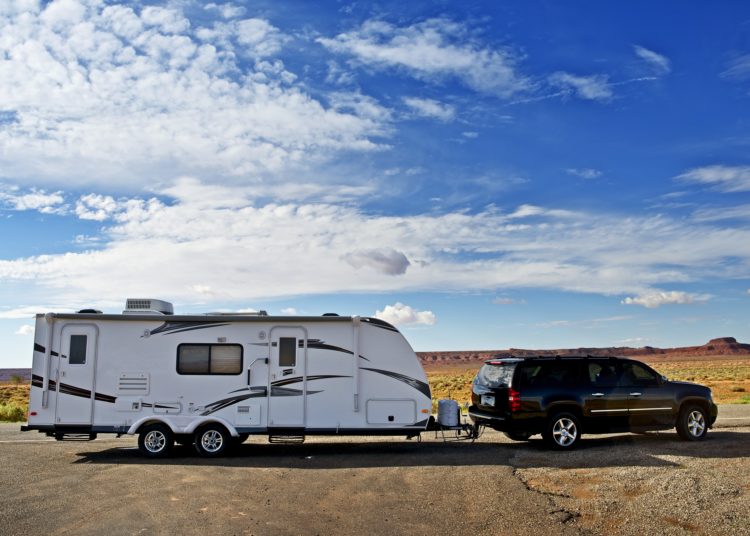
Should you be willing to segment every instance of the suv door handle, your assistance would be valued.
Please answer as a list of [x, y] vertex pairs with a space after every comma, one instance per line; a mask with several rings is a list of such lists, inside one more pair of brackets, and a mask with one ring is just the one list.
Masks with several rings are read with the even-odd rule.
[[598, 393], [592, 393], [592, 395], [590, 396], [597, 397], [603, 397], [604, 395], [604, 393], [596, 392]]
[[639, 392], [632, 392], [631, 391], [630, 396], [640, 396], [643, 394]]

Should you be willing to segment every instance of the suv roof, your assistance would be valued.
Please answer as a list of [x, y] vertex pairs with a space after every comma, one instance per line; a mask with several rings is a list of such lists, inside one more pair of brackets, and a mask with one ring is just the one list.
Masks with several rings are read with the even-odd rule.
[[516, 356], [494, 358], [483, 361], [487, 364], [496, 365], [507, 363], [517, 363], [527, 361], [565, 360], [600, 359], [625, 360], [631, 360], [630, 358], [617, 356], [603, 356], [587, 355], [583, 356], [567, 355], [540, 355], [536, 356], [514, 357]]

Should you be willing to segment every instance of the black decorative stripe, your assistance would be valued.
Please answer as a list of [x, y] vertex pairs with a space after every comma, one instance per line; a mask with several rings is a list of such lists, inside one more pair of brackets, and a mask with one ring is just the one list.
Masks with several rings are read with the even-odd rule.
[[204, 410], [201, 414], [203, 416], [208, 415], [215, 412], [242, 401], [252, 398], [265, 397], [265, 393], [261, 392], [257, 393], [252, 393], [230, 397], [205, 405]]
[[366, 317], [361, 317], [361, 321], [377, 327], [396, 332], [400, 332], [395, 327], [388, 323], [382, 320], [376, 318]]
[[[34, 351], [39, 352], [44, 354], [46, 351], [45, 347], [40, 344], [36, 343], [34, 345]], [[51, 355], [53, 356], [57, 356], [59, 355], [56, 351], [51, 351]]]
[[171, 334], [194, 330], [205, 329], [229, 325], [228, 322], [222, 323], [195, 321], [191, 321], [189, 322], [166, 322], [157, 328], [150, 331], [150, 335], [161, 334]]
[[[270, 385], [279, 387], [296, 383], [303, 381], [304, 378], [300, 376], [301, 377], [297, 377], [289, 378], [275, 381]], [[338, 378], [351, 378], [351, 376], [339, 375], [313, 375], [307, 377], [307, 381], [311, 381], [323, 379]]]
[[388, 376], [407, 384], [416, 389], [429, 398], [431, 398], [431, 392], [428, 384], [419, 380], [397, 373], [391, 371], [387, 371], [379, 369], [374, 369], [362, 367], [362, 370], [367, 370]]
[[[56, 382], [53, 380], [49, 380], [49, 384], [48, 391], [57, 391], [61, 393], [84, 398], [91, 398], [91, 391], [86, 389], [63, 383], [60, 383], [58, 391]], [[110, 403], [115, 403], [117, 397], [101, 393], [95, 392], [94, 395], [95, 400]], [[43, 377], [32, 373], [32, 379], [31, 386], [36, 387], [43, 388]]]

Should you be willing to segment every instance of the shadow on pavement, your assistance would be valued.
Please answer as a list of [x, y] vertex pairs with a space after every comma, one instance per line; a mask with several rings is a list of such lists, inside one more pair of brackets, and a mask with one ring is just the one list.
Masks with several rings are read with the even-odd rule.
[[[209, 459], [199, 457], [192, 446], [175, 446], [170, 459], [147, 459], [133, 446], [78, 452], [77, 464], [126, 464], [168, 466], [197, 466], [308, 469], [400, 467], [497, 466], [583, 468], [633, 466], [654, 467], [680, 466], [679, 462], [664, 458], [671, 456], [695, 458], [745, 458], [750, 456], [750, 433], [713, 430], [703, 442], [688, 442], [679, 440], [674, 432], [657, 432], [639, 435], [631, 434], [600, 436], [584, 436], [575, 451], [565, 452], [550, 450], [537, 435], [528, 442], [491, 442], [486, 440], [473, 443], [422, 441], [364, 440], [360, 442], [316, 442], [313, 437], [309, 443], [288, 445], [259, 443], [257, 439], [234, 448], [223, 457]], [[87, 447], [95, 448], [96, 443], [88, 443]]]

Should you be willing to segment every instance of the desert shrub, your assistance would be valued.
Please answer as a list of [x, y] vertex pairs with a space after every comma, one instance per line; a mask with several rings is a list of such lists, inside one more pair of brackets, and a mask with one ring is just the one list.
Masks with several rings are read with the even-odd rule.
[[0, 403], [0, 421], [11, 422], [22, 422], [26, 420], [27, 408], [23, 406], [13, 403]]
[[745, 392], [745, 388], [743, 387], [738, 386], [734, 386], [729, 390], [732, 392]]

